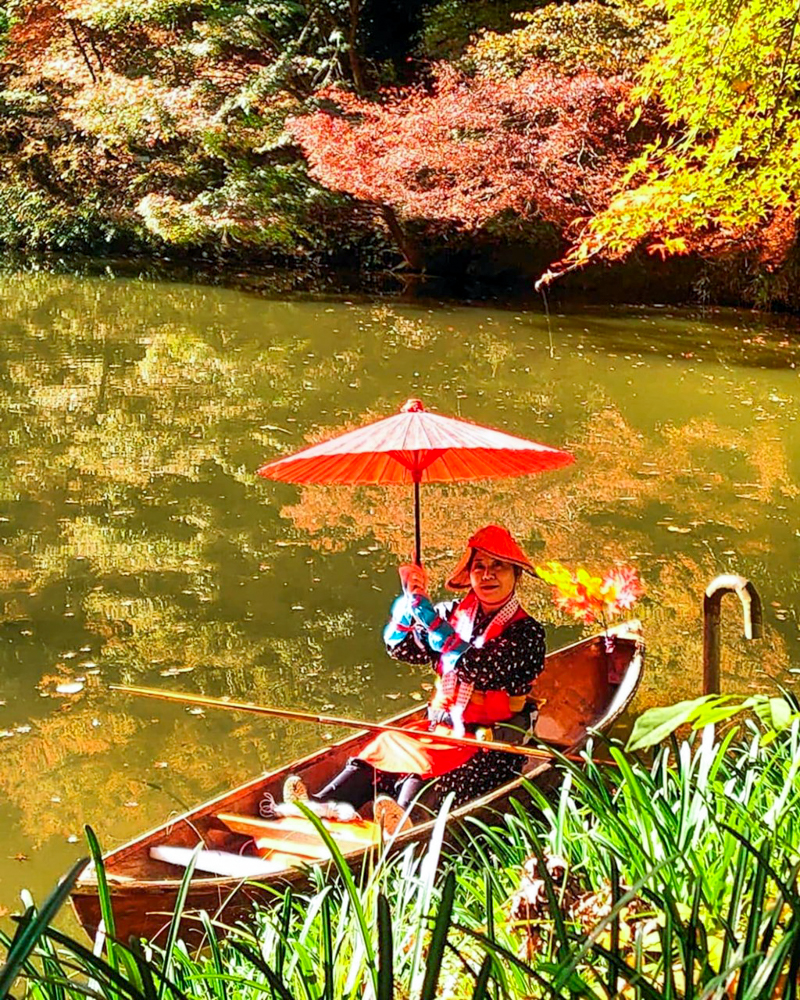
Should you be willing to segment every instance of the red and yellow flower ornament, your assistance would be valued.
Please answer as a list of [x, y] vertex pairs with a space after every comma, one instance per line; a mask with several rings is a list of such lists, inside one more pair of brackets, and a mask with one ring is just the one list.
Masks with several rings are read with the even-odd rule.
[[616, 567], [602, 576], [594, 576], [581, 566], [573, 572], [559, 562], [552, 561], [543, 566], [536, 566], [536, 573], [544, 582], [554, 586], [554, 598], [556, 606], [586, 624], [600, 621], [605, 625], [622, 612], [631, 608], [644, 591], [635, 569], [631, 567]]

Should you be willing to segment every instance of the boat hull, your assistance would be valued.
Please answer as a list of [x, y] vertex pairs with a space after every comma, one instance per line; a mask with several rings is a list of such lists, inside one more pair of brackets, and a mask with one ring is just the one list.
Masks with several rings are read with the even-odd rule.
[[[362, 731], [277, 770], [262, 775], [248, 783], [203, 804], [104, 856], [114, 918], [114, 937], [126, 943], [131, 936], [163, 943], [178, 896], [184, 871], [175, 866], [150, 859], [149, 851], [154, 845], [197, 846], [199, 834], [211, 849], [230, 844], [231, 833], [217, 817], [226, 813], [257, 817], [259, 803], [266, 791], [279, 796], [285, 776], [299, 772], [310, 787], [322, 787], [373, 735]], [[606, 732], [629, 705], [641, 679], [645, 648], [638, 633], [619, 627], [611, 643], [599, 635], [548, 654], [545, 669], [532, 687], [532, 696], [541, 707], [536, 729], [537, 739], [571, 755], [584, 745], [591, 732]], [[307, 884], [310, 864], [328, 866], [331, 861], [302, 862], [298, 860], [259, 880], [192, 875], [182, 917], [181, 934], [189, 943], [198, 943], [205, 933], [199, 915], [204, 910], [221, 935], [226, 927], [250, 920], [254, 903], [267, 905], [281, 888]], [[480, 799], [453, 810], [447, 823], [453, 831], [468, 815], [489, 819], [505, 812], [511, 799], [524, 801], [529, 797], [524, 785], [528, 781], [544, 791], [558, 784], [561, 774], [551, 761], [527, 758], [522, 776]], [[102, 923], [95, 873], [87, 868], [70, 895], [77, 919], [92, 939]], [[410, 844], [427, 844], [433, 828], [433, 820], [417, 824], [394, 839], [392, 850], [401, 850]], [[362, 866], [371, 847], [344, 855], [352, 869]], [[425, 709], [414, 709], [389, 720], [400, 725], [419, 719]]]

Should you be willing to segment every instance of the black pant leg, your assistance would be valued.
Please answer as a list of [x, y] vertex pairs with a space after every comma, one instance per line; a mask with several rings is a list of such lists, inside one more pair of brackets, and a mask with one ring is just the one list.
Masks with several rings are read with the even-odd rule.
[[417, 775], [412, 774], [397, 783], [395, 791], [398, 803], [405, 811], [417, 797], [423, 788], [434, 783], [429, 779], [424, 779]]
[[320, 792], [311, 795], [311, 799], [318, 802], [337, 801], [350, 803], [355, 809], [360, 809], [364, 804], [373, 798], [376, 775], [375, 769], [368, 763], [356, 758], [351, 758], [343, 770], [338, 773]]

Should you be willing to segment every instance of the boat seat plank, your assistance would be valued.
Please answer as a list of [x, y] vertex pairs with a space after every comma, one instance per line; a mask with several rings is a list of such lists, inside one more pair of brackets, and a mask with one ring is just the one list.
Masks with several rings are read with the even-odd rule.
[[300, 843], [290, 840], [276, 832], [272, 835], [260, 835], [254, 839], [259, 851], [268, 852], [277, 852], [311, 861], [330, 860], [331, 854], [327, 846], [320, 840], [316, 843]]
[[[322, 824], [336, 840], [342, 839], [357, 842], [363, 845], [380, 842], [380, 826], [373, 821], [364, 819], [348, 822], [323, 819]], [[275, 821], [256, 819], [259, 824], [263, 823], [265, 828], [274, 828], [277, 823], [281, 829], [290, 830], [316, 830], [311, 820], [304, 816], [287, 816]], [[256, 817], [242, 817], [249, 820]]]
[[[274, 859], [242, 855], [216, 850], [202, 850], [197, 853], [194, 870], [224, 877], [243, 878], [256, 878], [270, 875], [285, 868], [283, 862], [277, 863]], [[194, 855], [194, 848], [165, 845], [157, 845], [150, 848], [149, 855], [152, 859], [181, 867], [188, 867]]]
[[[300, 846], [324, 846], [318, 830], [311, 821], [304, 817], [285, 817], [275, 820], [264, 820], [256, 817], [237, 814], [219, 813], [216, 818], [234, 832], [250, 836], [257, 840], [263, 838], [274, 840], [281, 840], [289, 844]], [[380, 830], [377, 824], [365, 821], [357, 824], [325, 821], [324, 826], [344, 853], [365, 848], [380, 842]], [[287, 851], [295, 852], [295, 846], [287, 847]]]

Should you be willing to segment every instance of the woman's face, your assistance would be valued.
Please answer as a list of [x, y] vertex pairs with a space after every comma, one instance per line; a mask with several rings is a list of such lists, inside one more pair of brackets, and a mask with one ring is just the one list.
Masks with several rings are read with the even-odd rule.
[[512, 563], [501, 560], [481, 550], [477, 550], [472, 560], [470, 571], [470, 580], [472, 589], [478, 598], [483, 607], [488, 609], [502, 606], [510, 597], [516, 587], [516, 576], [515, 569]]

